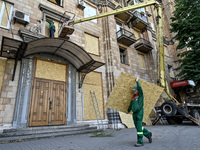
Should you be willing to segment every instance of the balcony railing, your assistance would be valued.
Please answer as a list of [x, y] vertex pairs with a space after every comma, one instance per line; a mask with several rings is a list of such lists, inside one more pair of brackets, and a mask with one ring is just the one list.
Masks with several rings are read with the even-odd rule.
[[118, 43], [125, 44], [123, 45], [129, 46], [136, 42], [137, 41], [134, 34], [133, 33], [122, 28], [120, 28], [120, 29], [117, 33], [117, 39]]
[[142, 12], [134, 11], [133, 13], [136, 17], [140, 19], [146, 23], [148, 23], [147, 16], [146, 18], [145, 13], [143, 14]]
[[153, 46], [149, 41], [142, 38], [141, 38], [139, 39], [138, 39], [134, 46], [135, 46], [135, 49], [139, 51], [146, 52], [146, 53], [152, 50], [153, 48]]

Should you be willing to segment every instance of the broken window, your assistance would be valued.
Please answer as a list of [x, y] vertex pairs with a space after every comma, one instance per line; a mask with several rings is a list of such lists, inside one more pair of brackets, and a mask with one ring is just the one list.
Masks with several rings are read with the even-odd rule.
[[10, 4], [0, 0], [0, 27], [2, 27], [8, 29], [10, 28], [10, 23], [12, 15], [13, 5]]
[[[90, 17], [96, 15], [97, 13], [95, 8], [85, 3], [84, 16], [84, 18]], [[97, 23], [97, 19], [92, 19], [94, 20], [90, 20], [93, 22]]]
[[54, 3], [60, 6], [63, 6], [62, 1], [63, 0], [47, 0]]
[[128, 64], [127, 59], [127, 50], [121, 48], [119, 49], [120, 51], [120, 62], [123, 64]]

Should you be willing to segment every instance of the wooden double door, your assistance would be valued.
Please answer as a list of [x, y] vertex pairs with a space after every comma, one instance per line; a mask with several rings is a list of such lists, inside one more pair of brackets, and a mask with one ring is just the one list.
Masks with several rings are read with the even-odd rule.
[[[32, 94], [29, 107], [29, 118], [28, 125], [31, 126], [37, 126], [58, 125], [62, 125], [66, 124], [66, 82], [62, 81], [53, 80], [41, 78], [38, 78], [39, 74], [38, 76], [37, 73], [33, 80], [32, 85], [33, 83], [32, 90]], [[44, 71], [42, 74], [45, 75]], [[55, 69], [57, 72], [59, 71]]]

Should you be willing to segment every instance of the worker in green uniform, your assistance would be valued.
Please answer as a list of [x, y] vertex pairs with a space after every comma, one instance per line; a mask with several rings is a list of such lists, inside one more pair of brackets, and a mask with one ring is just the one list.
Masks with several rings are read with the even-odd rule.
[[143, 120], [144, 109], [143, 108], [143, 101], [144, 97], [142, 89], [137, 77], [136, 81], [138, 85], [133, 88], [134, 94], [134, 95], [131, 102], [130, 101], [130, 106], [129, 106], [127, 114], [132, 110], [133, 114], [132, 115], [133, 119], [137, 132], [137, 143], [134, 145], [137, 147], [143, 146], [143, 134], [147, 139], [148, 137], [149, 143], [152, 143], [152, 133], [150, 132], [142, 126]]
[[54, 21], [49, 21], [47, 18], [46, 20], [49, 24], [49, 36], [50, 38], [54, 38], [55, 28]]

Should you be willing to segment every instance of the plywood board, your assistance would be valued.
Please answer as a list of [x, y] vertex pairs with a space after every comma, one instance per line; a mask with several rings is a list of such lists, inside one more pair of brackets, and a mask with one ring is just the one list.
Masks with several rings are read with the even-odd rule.
[[6, 63], [7, 63], [7, 59], [0, 57], [0, 94], [1, 96], [1, 91], [3, 83], [5, 73]]
[[96, 95], [98, 104], [102, 119], [104, 119], [104, 106], [102, 92], [102, 78], [101, 73], [96, 72], [92, 72], [88, 74], [87, 74], [86, 78], [85, 78], [83, 86], [84, 94], [84, 120], [97, 120], [95, 112], [92, 101], [92, 97], [91, 96], [90, 91], [94, 91]]
[[[11, 5], [7, 4], [6, 3], [6, 8], [4, 10], [3, 15], [1, 19], [2, 21], [1, 22], [1, 26], [7, 27], [9, 22], [9, 20], [8, 15], [10, 13], [11, 9]], [[8, 13], [8, 14], [7, 14], [7, 13]]]
[[86, 33], [85, 34], [85, 50], [90, 53], [97, 55], [99, 55], [99, 39], [97, 37], [90, 35]]
[[[126, 113], [132, 99], [133, 93], [132, 89], [135, 85], [136, 87], [136, 77], [134, 77], [130, 75], [125, 73], [121, 73], [116, 84], [115, 85], [107, 101], [106, 106], [108, 108], [112, 109]], [[144, 117], [143, 122], [144, 122], [148, 125], [152, 124], [151, 123], [149, 116], [152, 110], [164, 89], [154, 84], [147, 82], [143, 80], [139, 79], [139, 81], [142, 87], [144, 95]]]
[[35, 77], [40, 78], [52, 80], [63, 81], [65, 82], [66, 80], [66, 65], [60, 64], [53, 62], [45, 61], [41, 60], [37, 60], [36, 71], [36, 73]]
[[128, 114], [121, 112], [119, 112], [120, 117], [122, 122], [122, 124], [126, 125], [126, 127], [131, 128], [135, 128], [135, 126], [132, 118], [132, 114]]

